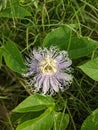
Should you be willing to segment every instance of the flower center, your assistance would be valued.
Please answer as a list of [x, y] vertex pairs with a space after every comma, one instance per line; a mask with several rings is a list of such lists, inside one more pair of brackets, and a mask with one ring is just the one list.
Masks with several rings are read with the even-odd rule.
[[56, 60], [52, 58], [48, 55], [46, 56], [45, 57], [45, 58], [41, 60], [40, 65], [39, 65], [41, 70], [43, 74], [49, 74], [47, 75], [55, 74], [57, 71]]

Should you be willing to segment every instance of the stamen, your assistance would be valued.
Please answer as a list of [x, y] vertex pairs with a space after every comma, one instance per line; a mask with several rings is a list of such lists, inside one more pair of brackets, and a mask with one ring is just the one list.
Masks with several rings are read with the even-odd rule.
[[45, 57], [42, 61], [41, 60], [39, 67], [40, 65], [40, 70], [41, 70], [43, 74], [50, 74], [48, 75], [55, 74], [57, 71], [56, 60], [52, 58], [48, 55], [46, 56]]

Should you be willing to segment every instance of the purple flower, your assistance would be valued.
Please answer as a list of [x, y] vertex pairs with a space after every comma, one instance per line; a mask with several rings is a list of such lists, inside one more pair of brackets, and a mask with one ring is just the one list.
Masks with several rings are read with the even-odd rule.
[[46, 48], [42, 49], [42, 48], [35, 49], [30, 53], [29, 58], [27, 58], [26, 64], [28, 68], [28, 72], [22, 76], [29, 78], [29, 82], [28, 82], [30, 86], [34, 86], [33, 87], [34, 92], [42, 91], [43, 94], [45, 94], [47, 93], [51, 95], [55, 94], [55, 92], [63, 91], [69, 87], [72, 82], [73, 76], [72, 78], [71, 71], [71, 67], [70, 67], [72, 63], [71, 59], [68, 58], [68, 54], [67, 51], [58, 51], [60, 50], [53, 46], [51, 46], [49, 50]]

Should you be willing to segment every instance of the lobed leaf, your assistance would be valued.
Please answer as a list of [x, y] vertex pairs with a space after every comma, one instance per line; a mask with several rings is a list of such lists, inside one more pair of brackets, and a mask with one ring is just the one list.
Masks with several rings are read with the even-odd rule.
[[4, 45], [3, 49], [3, 53], [4, 59], [6, 63], [7, 66], [14, 71], [20, 73], [24, 73], [26, 71], [26, 67], [25, 67], [23, 59], [21, 54], [17, 47], [16, 47], [15, 43], [9, 40], [10, 41], [6, 41], [8, 42]]
[[27, 10], [18, 4], [17, 1], [12, 4], [6, 7], [6, 9], [2, 10], [0, 13], [0, 17], [14, 18], [20, 18], [21, 19], [27, 16], [31, 16], [31, 13]]
[[20, 124], [28, 120], [36, 118], [42, 114], [45, 110], [40, 110], [42, 111], [38, 111], [34, 112], [36, 111], [32, 112], [20, 113], [16, 113], [16, 112], [12, 114], [11, 118], [11, 122], [14, 123], [15, 123], [19, 122]]
[[79, 36], [75, 37], [71, 34], [73, 33], [71, 29], [69, 27], [65, 26], [61, 27], [60, 27], [54, 30], [48, 34], [45, 38], [43, 42], [43, 47], [50, 47], [52, 45], [59, 47], [62, 50], [67, 50], [69, 54], [69, 57], [73, 59], [78, 59], [76, 58], [82, 57], [87, 55], [97, 48], [98, 48], [98, 42], [91, 39], [87, 37], [81, 37], [83, 36], [79, 37], [77, 37]]
[[81, 70], [91, 78], [96, 81], [98, 81], [98, 58], [96, 58], [94, 59], [89, 61], [82, 65], [78, 66]]
[[13, 112], [21, 112], [19, 113], [34, 111], [39, 111], [51, 106], [52, 107], [55, 105], [54, 102], [53, 98], [50, 96], [45, 96], [38, 94], [36, 94], [28, 97], [14, 109]]
[[45, 112], [38, 117], [34, 119], [30, 120], [27, 121], [19, 125], [16, 129], [17, 130], [51, 130], [53, 123], [53, 116], [51, 108], [48, 108]]
[[81, 127], [81, 130], [98, 130], [98, 108], [92, 112], [92, 114], [87, 117], [83, 123]]

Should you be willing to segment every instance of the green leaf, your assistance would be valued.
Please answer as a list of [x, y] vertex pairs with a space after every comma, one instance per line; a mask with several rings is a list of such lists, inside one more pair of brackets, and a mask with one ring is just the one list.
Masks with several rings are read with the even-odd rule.
[[4, 45], [3, 49], [3, 53], [4, 59], [6, 63], [7, 66], [14, 71], [20, 73], [24, 73], [26, 70], [26, 66], [25, 68], [24, 62], [22, 58], [22, 56], [20, 52], [16, 46], [14, 42], [10, 41], [6, 41], [8, 42]]
[[97, 48], [98, 48], [98, 42], [91, 39], [87, 37], [72, 37], [69, 49], [69, 56], [74, 59], [85, 56], [89, 54]]
[[66, 26], [62, 27], [60, 27], [56, 29], [53, 30], [49, 33], [48, 34], [45, 38], [43, 42], [43, 46], [46, 47], [44, 46], [49, 47], [51, 47], [49, 46], [54, 45], [60, 47], [62, 49], [63, 48], [67, 50], [70, 36], [72, 31]]
[[34, 119], [30, 120], [27, 121], [19, 125], [16, 129], [17, 130], [51, 130], [53, 123], [53, 118], [52, 109], [50, 108], [48, 109], [40, 116]]
[[93, 111], [91, 115], [86, 118], [82, 125], [81, 130], [98, 130], [98, 107], [97, 109]]
[[82, 65], [78, 66], [81, 70], [91, 78], [96, 81], [98, 81], [98, 58], [96, 58], [94, 59], [89, 61]]
[[19, 122], [20, 124], [28, 120], [36, 118], [42, 114], [45, 110], [40, 110], [42, 111], [38, 111], [34, 112], [36, 111], [32, 112], [20, 113], [13, 113], [11, 117], [11, 121], [12, 123], [16, 123]]
[[33, 95], [28, 97], [14, 109], [13, 112], [21, 112], [19, 113], [26, 112], [35, 111], [39, 111], [51, 106], [52, 107], [54, 107], [55, 103], [54, 105], [54, 101], [52, 97], [50, 96], [45, 96], [37, 94]]
[[14, 5], [8, 6], [4, 11], [3, 9], [0, 13], [0, 17], [4, 17], [13, 18], [21, 18], [21, 19], [25, 17], [26, 16], [31, 16], [31, 13], [24, 8], [19, 5], [16, 3], [12, 4]]
[[69, 115], [64, 113], [58, 112], [56, 112], [54, 116], [54, 130], [66, 130], [67, 127], [69, 123]]
[[46, 47], [51, 47], [49, 46], [54, 45], [58, 47], [62, 50], [63, 48], [63, 50], [67, 50], [69, 54], [69, 57], [73, 59], [74, 59], [88, 55], [90, 53], [98, 47], [98, 45], [97, 41], [95, 41], [87, 37], [82, 37], [82, 36], [80, 37], [76, 36], [78, 37], [74, 37], [73, 34], [72, 30], [66, 25], [67, 26], [60, 27], [54, 30], [48, 34], [45, 38], [43, 42], [43, 46]]

